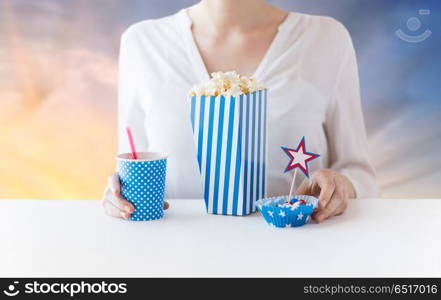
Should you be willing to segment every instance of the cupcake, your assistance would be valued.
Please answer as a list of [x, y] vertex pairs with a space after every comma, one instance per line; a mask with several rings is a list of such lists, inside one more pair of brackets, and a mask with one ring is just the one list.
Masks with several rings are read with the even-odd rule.
[[273, 197], [258, 200], [256, 204], [257, 208], [270, 226], [281, 228], [288, 227], [298, 227], [306, 224], [310, 219], [311, 215], [318, 204], [318, 199], [312, 196], [306, 195], [295, 195], [288, 202], [288, 195], [283, 196]]

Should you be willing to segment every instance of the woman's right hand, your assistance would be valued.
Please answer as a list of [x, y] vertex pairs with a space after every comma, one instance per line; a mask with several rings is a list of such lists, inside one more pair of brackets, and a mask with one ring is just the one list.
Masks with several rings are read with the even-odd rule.
[[[114, 173], [108, 177], [108, 183], [104, 192], [102, 203], [106, 214], [110, 216], [120, 218], [129, 219], [131, 215], [134, 211], [134, 206], [121, 195], [120, 183], [118, 174]], [[167, 209], [169, 206], [168, 202], [164, 202], [164, 209]]]

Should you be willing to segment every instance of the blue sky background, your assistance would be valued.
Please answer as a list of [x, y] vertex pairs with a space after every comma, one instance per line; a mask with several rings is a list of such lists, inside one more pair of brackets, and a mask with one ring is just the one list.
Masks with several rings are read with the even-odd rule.
[[[104, 175], [113, 167], [107, 162], [112, 160], [115, 140], [114, 131], [116, 64], [120, 34], [130, 25], [144, 19], [162, 17], [198, 1], [124, 0], [0, 0], [0, 130], [0, 155], [10, 155], [24, 169], [31, 165], [35, 166], [32, 172], [42, 180], [16, 189], [17, 182], [8, 174], [14, 164], [0, 166], [0, 197], [34, 195], [39, 195], [34, 186], [63, 177], [59, 185], [67, 187], [58, 191], [48, 190], [40, 197], [95, 197], [101, 187], [91, 178], [84, 179], [80, 174], [87, 172], [96, 179]], [[288, 10], [331, 16], [341, 21], [351, 33], [358, 56], [363, 102], [371, 155], [376, 167], [383, 195], [387, 197], [441, 197], [441, 161], [440, 156], [441, 142], [441, 1], [435, 0], [274, 0], [270, 2]], [[68, 176], [57, 160], [50, 167], [35, 163], [44, 155], [48, 160], [60, 152], [92, 156], [96, 164], [93, 171], [89, 161]], [[71, 138], [71, 143], [62, 142], [63, 133], [75, 127], [76, 119], [68, 120], [72, 110], [80, 113], [101, 138], [101, 144], [111, 150], [98, 149], [90, 153], [95, 137], [89, 132], [79, 132]], [[394, 33], [401, 28], [405, 33], [417, 35], [429, 28], [433, 35], [421, 43], [408, 43], [399, 39]], [[419, 17], [422, 27], [413, 33], [405, 26], [410, 17]], [[53, 127], [60, 128], [56, 138], [49, 138], [42, 133]], [[430, 9], [430, 15], [418, 15], [419, 9]], [[34, 149], [40, 156], [33, 156], [22, 149]], [[76, 190], [76, 186], [83, 186], [84, 195]], [[10, 142], [18, 135], [23, 136], [20, 141]]]

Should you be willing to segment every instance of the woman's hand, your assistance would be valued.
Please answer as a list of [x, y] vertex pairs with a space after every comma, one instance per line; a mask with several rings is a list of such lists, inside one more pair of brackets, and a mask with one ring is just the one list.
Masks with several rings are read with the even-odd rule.
[[321, 169], [314, 173], [310, 180], [305, 180], [297, 190], [296, 194], [302, 194], [315, 196], [319, 198], [319, 204], [317, 210], [313, 213], [312, 217], [318, 224], [329, 217], [342, 214], [346, 209], [348, 205], [348, 198], [355, 198], [355, 191], [352, 184], [347, 177], [331, 169]]
[[[131, 203], [121, 196], [120, 183], [118, 174], [114, 173], [108, 177], [108, 183], [103, 195], [102, 204], [107, 215], [119, 218], [129, 219], [131, 215], [134, 211], [134, 207]], [[168, 202], [164, 202], [164, 209], [167, 209], [169, 206]]]

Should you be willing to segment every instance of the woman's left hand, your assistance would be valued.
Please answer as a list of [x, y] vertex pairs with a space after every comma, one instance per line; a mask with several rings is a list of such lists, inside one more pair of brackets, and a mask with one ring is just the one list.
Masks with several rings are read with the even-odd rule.
[[331, 169], [321, 169], [314, 173], [310, 180], [305, 180], [297, 190], [297, 194], [311, 195], [319, 198], [319, 204], [317, 210], [312, 214], [312, 218], [318, 223], [319, 223], [330, 217], [342, 214], [346, 209], [348, 205], [348, 200], [351, 198], [355, 198], [355, 191], [352, 184], [347, 177]]

